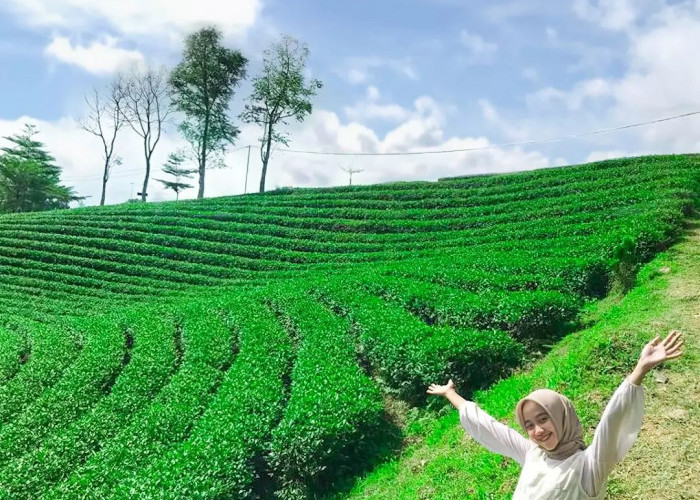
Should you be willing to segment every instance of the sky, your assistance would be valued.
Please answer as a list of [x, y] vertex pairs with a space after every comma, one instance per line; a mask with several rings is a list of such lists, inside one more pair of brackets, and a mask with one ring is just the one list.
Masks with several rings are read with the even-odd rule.
[[[251, 89], [250, 79], [260, 71], [263, 51], [285, 34], [303, 40], [311, 50], [305, 74], [324, 82], [305, 121], [287, 126], [293, 150], [332, 153], [395, 153], [381, 156], [303, 154], [276, 149], [270, 161], [266, 188], [335, 186], [349, 183], [348, 169], [354, 169], [353, 184], [437, 179], [441, 177], [525, 170], [646, 154], [700, 152], [700, 115], [576, 138], [563, 138], [700, 111], [700, 67], [696, 53], [700, 44], [700, 0], [606, 0], [538, 1], [396, 0], [339, 2], [324, 0], [197, 0], [2, 0], [0, 12], [0, 138], [20, 132], [24, 123], [36, 124], [41, 139], [63, 169], [62, 180], [92, 205], [99, 203], [103, 164], [100, 141], [79, 128], [79, 120], [88, 114], [84, 97], [133, 65], [172, 68], [181, 60], [185, 36], [204, 26], [215, 25], [223, 32], [225, 46], [240, 51], [248, 60], [248, 78], [236, 89], [229, 114], [242, 131], [220, 169], [207, 171], [206, 198], [256, 191], [260, 180], [259, 127], [238, 120]], [[122, 128], [115, 148], [123, 163], [115, 168], [107, 186], [106, 204], [123, 203], [140, 190], [145, 170], [140, 137]], [[186, 146], [173, 118], [155, 152], [152, 177], [164, 178], [160, 169], [170, 153]], [[148, 189], [150, 201], [174, 199], [174, 194], [152, 180]], [[196, 197], [196, 187], [181, 194], [181, 199]], [[245, 186], [248, 144], [251, 150], [248, 180]]]

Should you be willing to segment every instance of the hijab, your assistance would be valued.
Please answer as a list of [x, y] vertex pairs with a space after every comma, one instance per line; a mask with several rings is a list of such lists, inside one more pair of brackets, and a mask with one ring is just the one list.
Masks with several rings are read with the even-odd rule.
[[578, 451], [586, 448], [583, 438], [583, 428], [570, 400], [557, 392], [547, 389], [538, 389], [519, 401], [516, 407], [516, 419], [524, 430], [523, 406], [526, 401], [532, 401], [540, 405], [548, 415], [555, 427], [559, 441], [556, 448], [550, 451], [543, 449], [549, 458], [560, 460], [566, 459]]

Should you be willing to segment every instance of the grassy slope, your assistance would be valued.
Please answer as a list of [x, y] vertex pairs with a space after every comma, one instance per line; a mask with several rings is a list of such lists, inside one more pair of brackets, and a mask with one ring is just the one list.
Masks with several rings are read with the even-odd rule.
[[[615, 499], [651, 498], [658, 499], [687, 499], [700, 497], [700, 488], [693, 478], [700, 477], [700, 441], [696, 438], [700, 432], [700, 333], [700, 223], [692, 222], [683, 240], [667, 252], [660, 254], [639, 273], [636, 287], [623, 298], [614, 295], [596, 304], [590, 312], [593, 325], [564, 339], [544, 358], [528, 371], [505, 380], [488, 390], [477, 394], [475, 398], [488, 412], [513, 426], [512, 411], [519, 397], [538, 387], [549, 387], [566, 393], [574, 402], [582, 419], [588, 443], [606, 402], [626, 373], [632, 368], [641, 347], [649, 338], [675, 328], [684, 330], [687, 338], [686, 356], [680, 361], [663, 367], [646, 378], [646, 418], [639, 440], [629, 455], [611, 475], [608, 492]], [[509, 498], [515, 486], [520, 468], [512, 461], [487, 452], [467, 436], [459, 426], [456, 412], [452, 411], [439, 420], [428, 417], [413, 422], [412, 444], [398, 459], [382, 466], [357, 483], [350, 493], [339, 495], [338, 498], [383, 498], [439, 499], [466, 498], [495, 499]]]

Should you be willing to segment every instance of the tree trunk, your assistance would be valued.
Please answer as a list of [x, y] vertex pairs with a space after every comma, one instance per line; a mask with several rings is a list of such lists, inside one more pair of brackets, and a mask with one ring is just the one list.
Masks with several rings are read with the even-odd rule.
[[268, 160], [267, 158], [263, 161], [261, 179], [260, 181], [259, 192], [262, 193], [265, 191], [265, 181], [267, 168]]
[[198, 199], [203, 199], [204, 191], [205, 174], [206, 162], [206, 156], [202, 156], [200, 159], [199, 172], [199, 182]]
[[270, 156], [271, 145], [272, 139], [272, 123], [268, 124], [268, 129], [266, 138], [265, 151], [262, 158], [262, 170], [259, 191], [262, 194], [265, 190], [265, 182], [268, 164]]
[[106, 194], [106, 185], [108, 180], [109, 170], [109, 158], [108, 158], [105, 163], [104, 173], [103, 175], [102, 190], [101, 195], [100, 206], [104, 206]]
[[105, 178], [103, 178], [102, 189], [101, 195], [100, 206], [104, 206], [105, 201], [106, 189], [107, 179]]
[[141, 198], [143, 202], [147, 202], [147, 188], [149, 179], [150, 171], [150, 159], [148, 156], [146, 159], [146, 172], [145, 176], [141, 193]]
[[205, 123], [204, 132], [202, 138], [202, 144], [199, 162], [199, 182], [198, 199], [203, 199], [204, 193], [205, 170], [206, 166], [207, 150], [208, 133], [209, 125], [209, 115], [205, 119]]

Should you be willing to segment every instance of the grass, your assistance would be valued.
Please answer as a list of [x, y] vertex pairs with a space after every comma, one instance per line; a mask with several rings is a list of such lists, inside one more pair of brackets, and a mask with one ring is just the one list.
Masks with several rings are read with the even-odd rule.
[[[580, 416], [589, 442], [605, 404], [627, 372], [632, 369], [643, 344], [657, 334], [663, 335], [672, 329], [681, 329], [686, 335], [686, 355], [679, 361], [662, 366], [647, 376], [645, 420], [639, 439], [628, 456], [612, 473], [608, 487], [609, 497], [617, 499], [687, 499], [700, 497], [700, 488], [695, 480], [700, 474], [700, 440], [700, 382], [698, 366], [700, 353], [700, 224], [694, 220], [689, 225], [682, 241], [643, 267], [638, 276], [636, 286], [626, 295], [615, 294], [593, 304], [587, 312], [588, 329], [571, 334], [554, 346], [551, 352], [528, 370], [500, 382], [487, 391], [477, 392], [473, 397], [484, 409], [503, 422], [514, 426], [513, 410], [519, 398], [538, 387], [548, 387], [562, 392], [572, 399]], [[521, 469], [515, 462], [488, 452], [468, 437], [459, 426], [457, 412], [448, 409], [445, 416], [437, 417], [428, 413], [415, 413], [408, 421], [405, 432], [408, 446], [401, 455], [378, 468], [356, 483], [351, 491], [336, 495], [334, 499], [454, 499], [472, 498], [493, 500], [510, 498]]]

